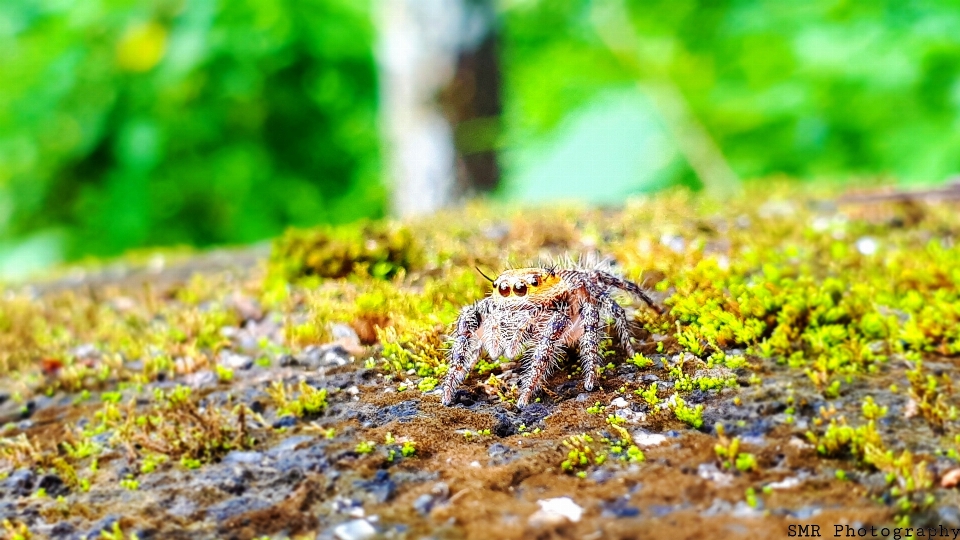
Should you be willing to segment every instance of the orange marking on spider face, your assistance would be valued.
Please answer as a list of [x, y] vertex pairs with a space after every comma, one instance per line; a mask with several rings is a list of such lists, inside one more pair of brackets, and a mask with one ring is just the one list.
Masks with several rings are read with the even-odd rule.
[[493, 281], [493, 299], [501, 299], [527, 297], [534, 302], [547, 301], [555, 297], [567, 288], [563, 285], [559, 276], [545, 269], [539, 268], [524, 268], [504, 271]]

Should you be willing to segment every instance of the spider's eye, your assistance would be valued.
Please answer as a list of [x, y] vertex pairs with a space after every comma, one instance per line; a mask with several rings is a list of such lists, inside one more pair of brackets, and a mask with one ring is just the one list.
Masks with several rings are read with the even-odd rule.
[[527, 292], [527, 285], [526, 285], [522, 283], [516, 283], [514, 286], [514, 291], [517, 296], [524, 296]]
[[510, 287], [509, 285], [505, 283], [501, 283], [498, 287], [498, 291], [500, 295], [504, 297], [509, 296], [510, 292]]
[[539, 276], [533, 276], [530, 281], [530, 285], [533, 287], [536, 287], [540, 285], [540, 280]]

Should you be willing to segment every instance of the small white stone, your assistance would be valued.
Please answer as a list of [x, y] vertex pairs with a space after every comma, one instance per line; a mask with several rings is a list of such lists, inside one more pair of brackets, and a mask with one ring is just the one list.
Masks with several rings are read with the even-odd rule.
[[677, 253], [683, 253], [686, 245], [683, 237], [682, 236], [666, 233], [662, 235], [661, 234], [660, 243]]
[[644, 447], [650, 447], [659, 445], [663, 443], [667, 440], [667, 437], [661, 434], [650, 433], [642, 431], [636, 431], [632, 436], [633, 441], [637, 446]]
[[878, 241], [871, 237], [863, 237], [858, 239], [856, 243], [857, 250], [863, 255], [869, 256], [875, 254], [879, 247]]
[[339, 525], [334, 528], [334, 535], [340, 540], [366, 540], [374, 538], [377, 533], [376, 529], [367, 521], [363, 519], [356, 519]]
[[583, 513], [583, 508], [578, 505], [569, 497], [561, 497], [557, 498], [547, 499], [536, 501], [541, 508], [528, 519], [531, 525], [538, 526], [559, 525], [566, 521], [575, 523], [580, 521]]
[[610, 405], [617, 408], [624, 408], [630, 405], [623, 397], [618, 397], [610, 402]]
[[780, 481], [767, 484], [772, 489], [790, 489], [797, 486], [801, 485], [801, 479], [797, 477], [789, 477]]
[[365, 517], [365, 509], [361, 506], [355, 506], [350, 509], [347, 513], [349, 516], [357, 518], [361, 518]]
[[811, 224], [811, 228], [816, 232], [822, 232], [828, 229], [830, 225], [830, 219], [822, 216], [818, 216], [813, 220]]
[[707, 463], [698, 465], [698, 476], [704, 479], [715, 483], [719, 486], [727, 486], [733, 484], [733, 477], [731, 474], [723, 472], [713, 463]]
[[788, 441], [788, 445], [802, 450], [811, 449], [815, 447], [798, 437], [793, 437]]

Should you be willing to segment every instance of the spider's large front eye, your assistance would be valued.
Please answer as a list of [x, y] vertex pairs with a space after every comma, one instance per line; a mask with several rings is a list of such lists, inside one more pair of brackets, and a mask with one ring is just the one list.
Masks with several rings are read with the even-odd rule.
[[504, 297], [509, 296], [510, 292], [510, 287], [509, 285], [505, 283], [501, 283], [498, 287], [498, 291], [500, 295]]
[[517, 296], [524, 296], [527, 292], [527, 287], [525, 284], [521, 283], [516, 283], [514, 286], [514, 291]]

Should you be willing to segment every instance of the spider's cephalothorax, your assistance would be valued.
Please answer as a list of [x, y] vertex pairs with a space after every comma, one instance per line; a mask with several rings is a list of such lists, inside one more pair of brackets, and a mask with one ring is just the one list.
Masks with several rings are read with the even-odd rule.
[[442, 401], [446, 406], [453, 403], [455, 391], [475, 364], [484, 349], [492, 360], [503, 356], [512, 359], [523, 353], [524, 372], [522, 377], [518, 405], [525, 406], [530, 402], [553, 367], [564, 346], [577, 345], [583, 368], [584, 387], [588, 392], [596, 386], [597, 369], [602, 363], [600, 347], [607, 321], [612, 320], [617, 337], [629, 356], [634, 355], [626, 312], [610, 295], [615, 290], [624, 291], [643, 300], [659, 313], [659, 309], [638, 285], [598, 268], [590, 269], [577, 266], [572, 268], [528, 268], [507, 270], [492, 281], [493, 291], [489, 296], [462, 309], [456, 323], [449, 359], [449, 371], [443, 385]]

